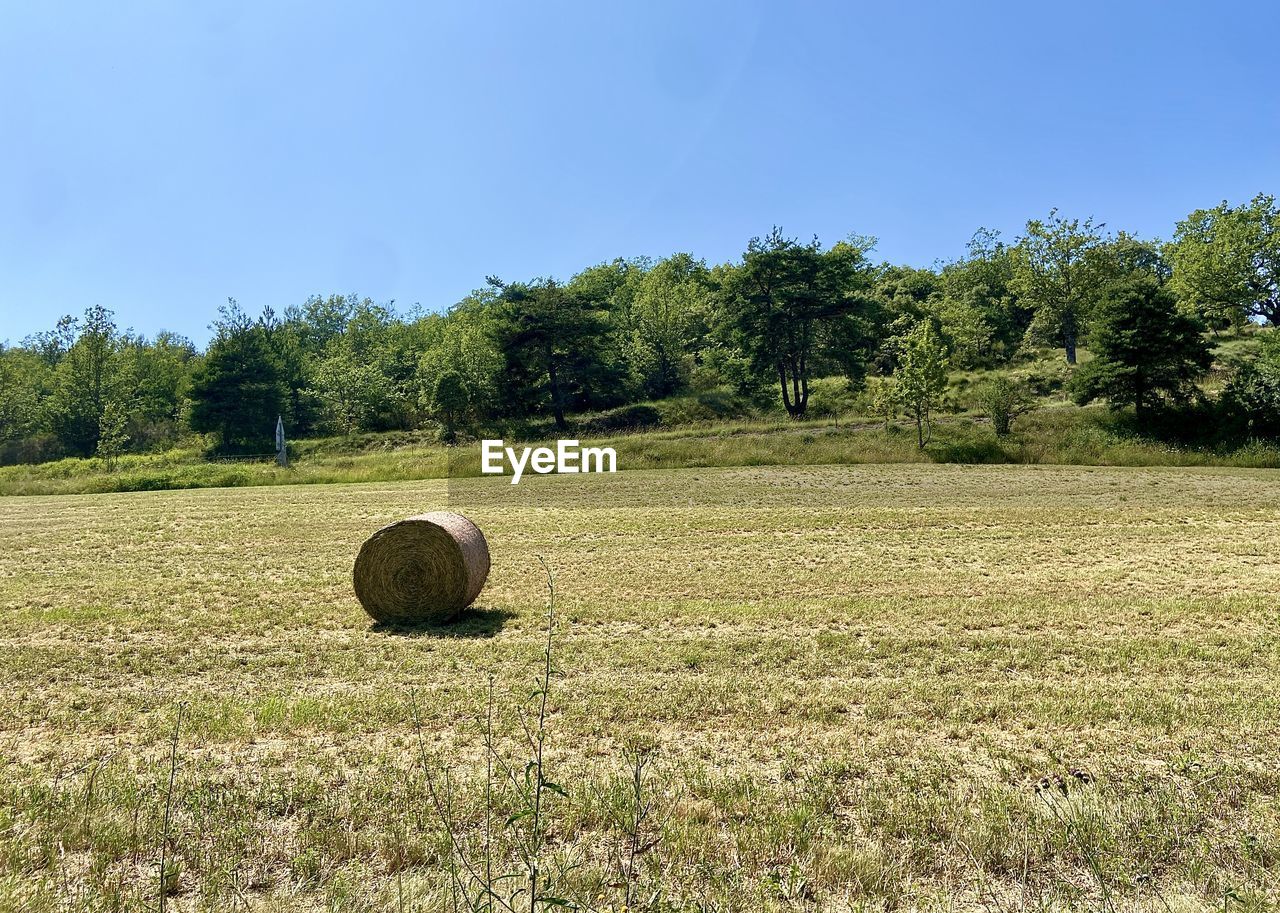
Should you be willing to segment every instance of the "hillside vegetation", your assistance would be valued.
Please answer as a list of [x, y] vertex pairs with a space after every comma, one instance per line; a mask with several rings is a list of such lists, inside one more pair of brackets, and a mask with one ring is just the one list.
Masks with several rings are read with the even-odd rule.
[[[0, 350], [0, 465], [55, 463], [65, 458], [95, 458], [133, 473], [120, 487], [202, 484], [232, 484], [271, 475], [237, 468], [146, 471], [130, 455], [153, 455], [161, 468], [192, 461], [193, 452], [218, 459], [271, 456], [278, 422], [292, 442], [382, 434], [449, 444], [474, 438], [594, 436], [725, 419], [757, 421], [902, 416], [921, 451], [931, 443], [936, 418], [983, 408], [997, 431], [1036, 399], [1102, 404], [1131, 418], [1129, 435], [1219, 453], [1280, 439], [1280, 300], [1280, 212], [1273, 197], [1260, 193], [1252, 201], [1189, 213], [1164, 244], [1056, 212], [1029, 220], [1013, 242], [980, 228], [959, 259], [923, 269], [875, 260], [875, 238], [853, 234], [830, 246], [790, 238], [778, 228], [748, 241], [740, 257], [713, 265], [682, 251], [660, 259], [639, 257], [586, 266], [570, 278], [488, 279], [485, 286], [440, 312], [401, 309], [354, 295], [314, 296], [253, 317], [232, 300], [218, 310], [205, 348], [169, 332], [148, 336], [119, 328], [112, 312], [97, 306]], [[72, 464], [50, 469], [54, 477], [85, 471]], [[340, 477], [314, 464], [311, 479]]]
[[[814, 381], [815, 405], [806, 419], [789, 419], [781, 409], [725, 390], [685, 395], [572, 417], [567, 428], [557, 432], [552, 421], [507, 423], [490, 430], [491, 435], [530, 446], [553, 445], [556, 438], [573, 436], [617, 450], [619, 470], [717, 466], [845, 464], [901, 462], [1280, 467], [1280, 445], [1269, 441], [1220, 441], [1136, 426], [1131, 415], [1116, 414], [1102, 406], [1076, 407], [1065, 397], [1070, 371], [1049, 354], [1022, 364], [1013, 375], [1039, 394], [1031, 400], [1036, 409], [1015, 420], [1010, 435], [996, 435], [977, 395], [999, 372], [988, 370], [953, 371], [942, 396], [931, 442], [920, 449], [906, 417], [871, 416], [868, 393], [851, 390], [842, 377]], [[121, 455], [109, 464], [102, 458], [70, 458], [43, 464], [0, 467], [0, 495], [76, 493], [341, 482], [398, 481], [479, 475], [479, 442], [461, 435], [450, 445], [442, 444], [434, 430], [356, 434], [292, 442], [289, 468], [280, 468], [271, 458], [210, 460], [200, 445], [153, 454]], [[1250, 336], [1226, 339], [1214, 349], [1222, 365], [1257, 350], [1257, 339]], [[1209, 377], [1205, 390], [1211, 394], [1218, 373]], [[1089, 352], [1080, 351], [1081, 363], [1089, 362]]]

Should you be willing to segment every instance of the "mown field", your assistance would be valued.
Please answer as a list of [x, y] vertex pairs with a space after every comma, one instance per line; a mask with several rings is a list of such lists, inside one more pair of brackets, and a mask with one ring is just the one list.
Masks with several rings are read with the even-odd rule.
[[[513, 489], [504, 478], [0, 499], [0, 910], [157, 910], [163, 900], [173, 910], [452, 910], [450, 872], [481, 863], [487, 832], [494, 875], [524, 872], [513, 843], [532, 823], [502, 778], [501, 763], [521, 774], [545, 637], [545, 558], [558, 590], [544, 770], [565, 792], [547, 791], [540, 815], [542, 889], [586, 909], [729, 910], [969, 909], [1260, 910], [1280, 907], [1280, 562], [1280, 472], [1272, 470], [929, 465], [639, 470], [608, 477], [531, 477]], [[373, 628], [350, 592], [350, 566], [362, 538], [390, 519], [447, 505], [467, 512], [488, 534], [495, 565], [478, 607], [454, 628], [390, 631]], [[496, 783], [486, 803], [486, 727], [491, 679]], [[631, 778], [637, 755], [646, 758], [638, 805]]]

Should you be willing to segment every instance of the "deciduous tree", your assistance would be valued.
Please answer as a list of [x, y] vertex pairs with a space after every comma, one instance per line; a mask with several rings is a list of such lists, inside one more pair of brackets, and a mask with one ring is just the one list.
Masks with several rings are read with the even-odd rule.
[[53, 370], [38, 354], [23, 348], [6, 348], [0, 345], [0, 442], [15, 441], [43, 430], [47, 401], [53, 380]]
[[124, 451], [129, 439], [128, 433], [129, 413], [128, 404], [121, 398], [111, 398], [106, 404], [99, 421], [99, 431], [96, 451], [96, 455], [104, 459], [109, 471], [114, 470], [117, 459]]
[[1029, 334], [1062, 346], [1068, 363], [1075, 364], [1078, 341], [1086, 331], [1091, 311], [1105, 290], [1110, 273], [1103, 252], [1102, 225], [1095, 225], [1092, 220], [1063, 219], [1054, 208], [1046, 220], [1029, 220], [1026, 225], [1026, 233], [1015, 248], [1014, 265], [1011, 287], [1034, 314]]
[[450, 443], [456, 439], [458, 429], [471, 416], [471, 402], [469, 392], [461, 375], [449, 369], [438, 376], [431, 400], [431, 410], [433, 415], [441, 424], [444, 439]]
[[372, 428], [376, 417], [392, 397], [394, 384], [376, 361], [361, 360], [344, 351], [338, 351], [319, 361], [312, 370], [309, 391], [319, 403], [323, 423], [336, 432], [346, 435]]
[[901, 402], [916, 424], [919, 448], [923, 449], [931, 438], [932, 429], [931, 418], [932, 412], [945, 388], [947, 361], [945, 348], [930, 319], [924, 319], [915, 325], [902, 339], [897, 370], [894, 375]]
[[1222, 404], [1228, 417], [1238, 424], [1240, 431], [1252, 437], [1280, 437], [1280, 330], [1273, 330], [1261, 335], [1259, 353], [1254, 357], [1238, 365], [1223, 391]]
[[1248, 204], [1234, 207], [1225, 202], [1211, 209], [1196, 210], [1178, 224], [1169, 252], [1173, 265], [1173, 286], [1180, 298], [1204, 319], [1220, 324], [1237, 326], [1249, 318], [1265, 320], [1273, 326], [1280, 326], [1280, 211], [1273, 196], [1260, 194]]
[[118, 354], [121, 346], [119, 333], [110, 310], [99, 305], [88, 309], [79, 325], [75, 341], [58, 361], [53, 402], [53, 426], [70, 452], [83, 456], [93, 455], [98, 444], [101, 417], [108, 401], [117, 394], [120, 382]]
[[669, 396], [687, 386], [694, 356], [702, 348], [709, 320], [711, 291], [708, 271], [704, 263], [684, 252], [659, 261], [638, 278], [630, 305], [628, 342], [632, 367], [638, 376], [645, 395], [654, 398]]
[[965, 367], [1006, 363], [1018, 351], [1032, 319], [1033, 309], [1020, 300], [1014, 289], [1015, 250], [1001, 241], [998, 232], [980, 228], [967, 244], [967, 257], [944, 265], [939, 275], [940, 302], [936, 311], [941, 323], [941, 331], [951, 347], [951, 356], [956, 366]]

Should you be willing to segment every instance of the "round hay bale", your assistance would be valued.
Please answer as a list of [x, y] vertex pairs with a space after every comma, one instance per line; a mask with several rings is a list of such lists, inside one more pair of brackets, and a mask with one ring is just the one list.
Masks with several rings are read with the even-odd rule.
[[451, 512], [439, 511], [413, 516], [386, 526], [374, 533], [362, 546], [356, 560], [353, 575], [355, 592], [362, 606], [377, 622], [394, 625], [443, 623], [453, 619], [475, 600], [485, 583], [490, 566], [490, 558], [486, 540], [477, 526], [464, 516]]

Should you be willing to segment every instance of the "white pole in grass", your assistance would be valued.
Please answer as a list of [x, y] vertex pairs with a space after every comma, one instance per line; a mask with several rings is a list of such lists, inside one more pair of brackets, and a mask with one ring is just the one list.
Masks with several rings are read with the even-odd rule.
[[283, 467], [287, 467], [288, 463], [287, 452], [284, 429], [282, 417], [278, 416], [275, 434], [276, 456], [276, 462]]

